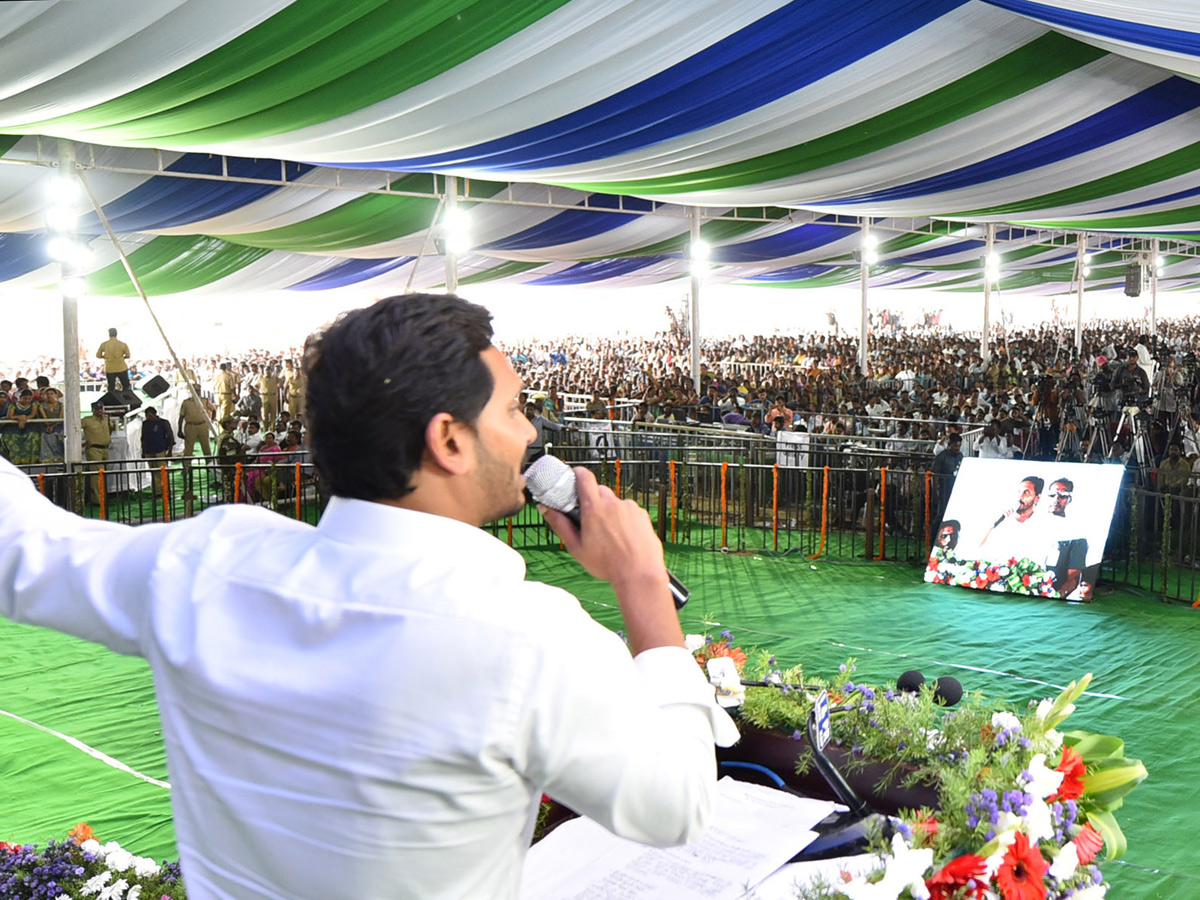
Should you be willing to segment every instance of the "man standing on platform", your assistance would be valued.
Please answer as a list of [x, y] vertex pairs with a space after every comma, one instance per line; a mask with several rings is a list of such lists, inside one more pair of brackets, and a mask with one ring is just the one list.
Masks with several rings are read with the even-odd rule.
[[61, 630], [149, 660], [159, 702], [178, 848], [190, 898], [517, 898], [524, 858], [543, 791], [623, 837], [665, 847], [695, 840], [712, 817], [716, 794], [715, 740], [733, 741], [737, 732], [684, 643], [659, 543], [646, 511], [597, 483], [590, 470], [575, 469], [582, 528], [549, 509], [545, 519], [588, 573], [612, 585], [630, 643], [594, 621], [567, 591], [527, 580], [524, 559], [481, 528], [524, 507], [522, 461], [535, 430], [522, 413], [520, 379], [493, 345], [488, 311], [449, 294], [392, 297], [344, 315], [306, 348], [311, 450], [333, 496], [316, 528], [252, 505], [223, 505], [169, 525], [135, 528], [78, 518], [43, 499], [27, 477], [0, 460], [0, 615]]
[[132, 391], [128, 368], [128, 360], [130, 356], [130, 351], [128, 345], [117, 339], [117, 328], [108, 328], [109, 339], [101, 344], [96, 356], [104, 361], [108, 392], [112, 392], [119, 381], [122, 391]]
[[[98, 401], [92, 404], [90, 416], [84, 418], [81, 423], [83, 435], [83, 447], [85, 460], [89, 462], [102, 462], [108, 460], [111, 436], [111, 429], [102, 403]], [[94, 505], [99, 503], [99, 476], [93, 467], [85, 475], [85, 495], [88, 503]]]

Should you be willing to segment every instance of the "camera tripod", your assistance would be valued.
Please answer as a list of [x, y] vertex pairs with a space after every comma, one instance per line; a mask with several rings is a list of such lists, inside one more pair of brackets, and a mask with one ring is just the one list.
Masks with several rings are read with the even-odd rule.
[[1119, 436], [1124, 428], [1129, 428], [1131, 446], [1124, 456], [1126, 463], [1132, 458], [1136, 460], [1138, 476], [1141, 484], [1145, 485], [1149, 483], [1151, 473], [1154, 467], [1154, 451], [1151, 444], [1148, 424], [1150, 417], [1149, 412], [1141, 406], [1128, 405], [1121, 408], [1121, 414], [1114, 433]]

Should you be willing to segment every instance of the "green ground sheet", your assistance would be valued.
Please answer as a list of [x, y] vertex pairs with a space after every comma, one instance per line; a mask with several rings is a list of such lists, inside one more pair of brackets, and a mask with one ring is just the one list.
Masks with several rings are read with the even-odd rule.
[[[1092, 696], [1085, 696], [1065, 727], [1119, 734], [1126, 742], [1126, 754], [1143, 760], [1151, 774], [1117, 814], [1130, 844], [1126, 860], [1102, 866], [1115, 898], [1194, 898], [1200, 895], [1200, 858], [1193, 841], [1200, 828], [1200, 718], [1200, 613], [1134, 591], [1102, 588], [1097, 603], [1082, 606], [922, 584], [921, 569], [905, 564], [775, 558], [674, 547], [668, 550], [668, 564], [693, 591], [682, 617], [686, 632], [733, 630], [737, 645], [770, 648], [784, 666], [801, 663], [813, 674], [829, 674], [850, 657], [857, 658], [857, 681], [880, 684], [913, 667], [931, 677], [954, 674], [968, 688], [1018, 704], [1054, 694], [1071, 679], [1093, 671]], [[80, 822], [90, 823], [101, 840], [117, 840], [134, 852], [162, 858], [175, 856], [168, 789], [145, 779], [168, 781], [150, 674], [145, 663], [52, 632], [0, 622], [0, 840], [42, 843]], [[621, 627], [610, 589], [586, 576], [566, 553], [551, 549], [525, 549], [531, 578], [557, 584], [575, 593], [601, 623]], [[106, 762], [64, 739], [64, 735], [111, 758]]]

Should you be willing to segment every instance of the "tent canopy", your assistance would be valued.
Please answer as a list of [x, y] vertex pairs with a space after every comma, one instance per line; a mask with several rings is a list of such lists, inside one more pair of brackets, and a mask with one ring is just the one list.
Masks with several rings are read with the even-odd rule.
[[[45, 191], [62, 138], [77, 143], [78, 165], [150, 294], [317, 290], [354, 285], [380, 293], [441, 284], [444, 269], [434, 226], [451, 173], [470, 212], [473, 250], [460, 259], [460, 283], [501, 280], [532, 284], [647, 284], [685, 277], [690, 207], [701, 207], [714, 280], [814, 288], [857, 281], [864, 217], [880, 240], [872, 285], [978, 291], [983, 285], [983, 227], [995, 224], [1003, 290], [1054, 293], [1073, 289], [1079, 233], [1087, 246], [1089, 289], [1124, 286], [1128, 262], [1161, 263], [1160, 290], [1191, 288], [1200, 277], [1200, 36], [1200, 11], [1159, 0], [906, 0], [848, 5], [827, 0], [529, 0], [158, 0], [0, 4], [0, 286], [53, 286], [57, 275], [46, 254]], [[133, 291], [94, 211], [78, 224], [93, 249], [87, 290], [99, 296]]]

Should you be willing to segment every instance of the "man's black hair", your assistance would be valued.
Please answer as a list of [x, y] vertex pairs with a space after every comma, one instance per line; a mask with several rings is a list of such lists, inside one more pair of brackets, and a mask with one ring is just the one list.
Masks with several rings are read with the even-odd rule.
[[1022, 482], [1028, 482], [1032, 484], [1036, 494], [1040, 495], [1042, 493], [1044, 486], [1044, 479], [1036, 476], [1030, 476], [1022, 479]]
[[434, 416], [444, 412], [463, 422], [473, 422], [490, 399], [495, 382], [481, 354], [492, 344], [491, 313], [454, 295], [410, 294], [383, 299], [373, 305], [343, 314], [323, 332], [308, 337], [303, 364], [307, 379], [309, 445], [313, 460], [335, 495], [365, 500], [398, 499], [413, 491], [411, 479], [420, 466], [425, 448], [425, 428]]
[[1056, 478], [1051, 484], [1060, 484], [1064, 486], [1068, 492], [1073, 492], [1074, 486], [1072, 481], [1067, 478]]

